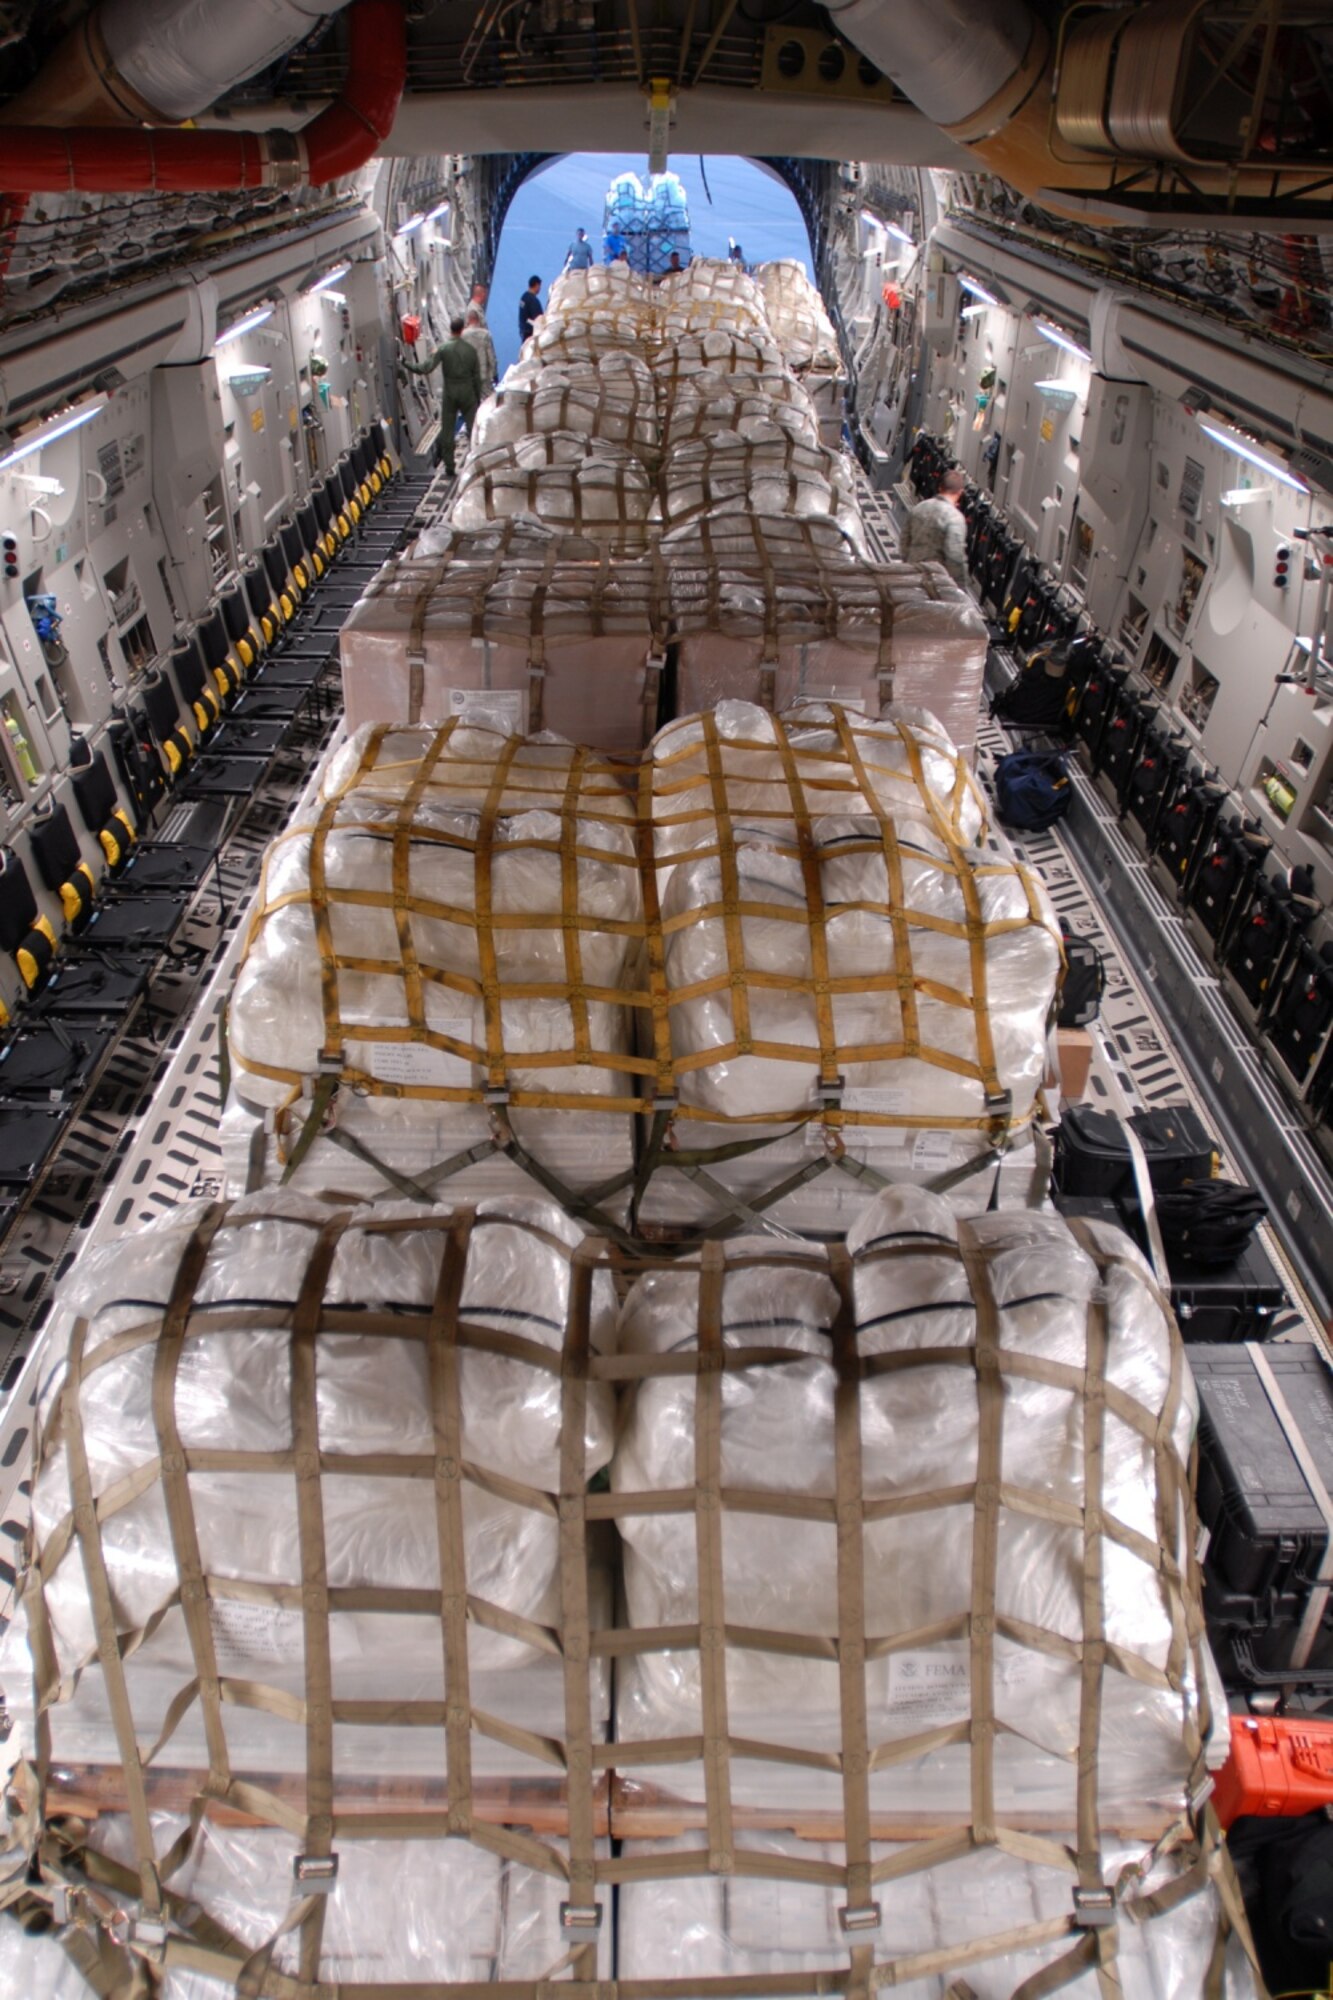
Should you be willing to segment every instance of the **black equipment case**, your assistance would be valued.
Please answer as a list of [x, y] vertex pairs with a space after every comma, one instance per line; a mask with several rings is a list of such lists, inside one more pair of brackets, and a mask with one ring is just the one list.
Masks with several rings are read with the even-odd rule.
[[[1332, 1529], [1323, 1507], [1333, 1480], [1333, 1373], [1313, 1344], [1291, 1342], [1256, 1350], [1247, 1345], [1191, 1346], [1189, 1357], [1200, 1400], [1198, 1509], [1208, 1540], [1204, 1559], [1206, 1615], [1220, 1666], [1231, 1684], [1250, 1687], [1308, 1680], [1333, 1690], [1333, 1599], [1319, 1580]], [[1307, 1662], [1294, 1660], [1301, 1624], [1316, 1590], [1322, 1590], [1325, 1602]], [[1293, 1432], [1325, 1490], [1323, 1505], [1303, 1471]], [[1259, 1358], [1274, 1378], [1284, 1410], [1269, 1396]]]

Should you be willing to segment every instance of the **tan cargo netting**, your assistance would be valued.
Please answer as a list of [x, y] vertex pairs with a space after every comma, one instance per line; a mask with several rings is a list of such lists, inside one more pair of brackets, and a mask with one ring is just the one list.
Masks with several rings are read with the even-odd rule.
[[[500, 1984], [511, 2000], [843, 1993], [1051, 1995], [1090, 1972], [1095, 1994], [1219, 1996], [1254, 1992], [1225, 1970], [1237, 1904], [1213, 1824], [1187, 1806], [1203, 1784], [1209, 1715], [1186, 1457], [1194, 1405], [1178, 1335], [1140, 1257], [1119, 1235], [1049, 1218], [992, 1217], [955, 1227], [941, 1204], [912, 1190], [886, 1201], [850, 1248], [708, 1247], [691, 1262], [634, 1261], [536, 1215], [351, 1212], [271, 1196], [168, 1220], [118, 1251], [147, 1265], [95, 1273], [41, 1428], [35, 1555], [23, 1595], [38, 1683], [35, 1770], [18, 1780], [10, 1846], [32, 1840], [40, 1869], [4, 1891], [165, 1972], [195, 1968], [277, 2000], [457, 2000], [496, 1990], [489, 1980], [377, 1979], [328, 1971], [328, 1925], [366, 1842], [398, 1843], [402, 1896], [465, 1843], [559, 1885], [560, 1916], [547, 1908], [543, 1976]], [[686, 1891], [769, 1881], [826, 1893], [842, 1920], [820, 1968], [699, 1976], [666, 1917]], [[243, 1942], [173, 1884], [201, 1820], [218, 1818], [298, 1843], [287, 1913]], [[698, 1727], [608, 1742], [597, 1678], [609, 1660], [618, 1673], [686, 1668], [698, 1696]], [[402, 1496], [424, 1536], [415, 1579], [385, 1582], [372, 1535], [347, 1546], [342, 1492], [378, 1482]], [[535, 1655], [559, 1695], [560, 1719], [539, 1731], [499, 1719], [472, 1656], [480, 1637]], [[811, 1748], [745, 1707], [757, 1674], [825, 1677], [833, 1747]], [[256, 1350], [282, 1391], [266, 1420], [275, 1442], [256, 1451], [217, 1441], [207, 1411]], [[550, 1589], [497, 1589], [476, 1504], [538, 1529]], [[960, 1661], [949, 1719], [879, 1694], [896, 1661]], [[292, 1673], [231, 1674], [221, 1656], [230, 1632], [252, 1647], [260, 1613], [293, 1626]], [[108, 1753], [79, 1769], [62, 1752], [63, 1709], [105, 1683]], [[629, 1621], [598, 1613], [590, 1587], [608, 1522], [625, 1536]], [[405, 1437], [360, 1430], [356, 1367], [404, 1392]], [[167, 1618], [185, 1635], [176, 1695], [144, 1705], [140, 1688]], [[520, 1753], [552, 1781], [503, 1795], [473, 1772], [494, 1751]], [[127, 1520], [156, 1544], [158, 1607], [139, 1628], [121, 1593], [146, 1590]], [[435, 1691], [401, 1694], [396, 1625], [409, 1652], [433, 1629]], [[128, 1816], [129, 1859], [94, 1854], [84, 1824], [109, 1806]], [[602, 1957], [617, 1888], [621, 1972], [646, 1932], [660, 1955], [619, 1986]], [[1014, 1732], [1032, 1768], [1062, 1775], [1059, 1802], [1029, 1801], [1014, 1781]], [[289, 1756], [265, 1767], [237, 1748], [256, 1721], [283, 1733]], [[656, 1620], [637, 1568], [678, 1570], [682, 1595]], [[1073, 1721], [1072, 1747], [1041, 1745], [1050, 1686]], [[597, 1482], [615, 1389], [625, 1398], [610, 1491]], [[997, 1870], [981, 1912], [953, 1892], [987, 1856]], [[760, 1457], [767, 1425], [796, 1411], [806, 1429]], [[832, 1788], [832, 1812], [807, 1814], [798, 1801], [812, 1773]], [[612, 1279], [626, 1298], [618, 1347], [602, 1334]], [[787, 1539], [793, 1592], [786, 1605], [766, 1549]], [[792, 1788], [785, 1816], [751, 1806], [769, 1783]], [[244, 1552], [252, 1520], [272, 1522], [266, 1562]], [[395, 1934], [398, 1896], [374, 1905], [371, 1928]], [[184, 1766], [172, 1744], [192, 1728], [206, 1755]], [[1134, 1729], [1149, 1735], [1159, 1770], [1146, 1785]], [[112, 1450], [107, 1395], [121, 1398], [124, 1435]], [[482, 1277], [483, 1245], [498, 1233], [507, 1247]], [[92, 1657], [71, 1680], [70, 1632]], [[621, 1795], [623, 1762], [652, 1778]], [[774, 1824], [821, 1839], [773, 1840]], [[387, 1633], [366, 1660], [368, 1622]]]
[[[361, 1091], [398, 1097], [480, 1102], [492, 1091], [525, 1108], [575, 1109], [594, 1090], [606, 1111], [634, 1111], [633, 1076], [652, 1069], [624, 1047], [623, 1009], [642, 1003], [625, 974], [644, 936], [634, 806], [621, 773], [586, 751], [450, 723], [433, 732], [374, 728], [351, 740], [327, 773], [316, 818], [279, 836], [267, 853], [242, 976], [253, 987], [274, 973], [259, 1005], [275, 1035], [307, 1040], [301, 1063], [273, 1064], [250, 1052], [253, 1015], [232, 1033], [232, 1058], [246, 1075], [272, 1085], [271, 1101], [289, 1104], [314, 1072]], [[397, 1054], [388, 1075], [376, 1069], [375, 1050], [406, 1048], [477, 1067], [477, 1084], [405, 1077]], [[518, 1064], [528, 1080], [516, 1089], [511, 1010], [520, 1005], [541, 1024]], [[317, 991], [296, 991], [285, 974], [307, 944]], [[592, 1073], [581, 1092], [561, 1087], [561, 1071]], [[440, 1026], [462, 1014], [470, 1026], [461, 1033]]]
[[[337, 757], [310, 823], [289, 829], [270, 849], [228, 1023], [238, 1099], [277, 1131], [280, 1171], [296, 1172], [314, 1141], [329, 1139], [417, 1198], [500, 1146], [544, 1187], [605, 1229], [620, 1230], [655, 1176], [703, 1175], [727, 1227], [760, 1211], [792, 1172], [798, 1186], [843, 1170], [868, 1190], [896, 1177], [966, 1179], [1028, 1137], [1040, 1112], [1046, 1026], [1061, 963], [1058, 925], [1036, 881], [1016, 862], [975, 849], [986, 821], [976, 784], [931, 717], [867, 720], [818, 703], [784, 721], [735, 702], [662, 731], [631, 796], [618, 769], [560, 743], [526, 743], [467, 726], [360, 732]], [[477, 1128], [421, 1122], [471, 1107]], [[899, 1148], [877, 1160], [849, 1155], [851, 1141]], [[802, 1150], [796, 1165], [766, 1150], [780, 1138]], [[934, 1133], [941, 1151], [912, 1152], [919, 1134]]]

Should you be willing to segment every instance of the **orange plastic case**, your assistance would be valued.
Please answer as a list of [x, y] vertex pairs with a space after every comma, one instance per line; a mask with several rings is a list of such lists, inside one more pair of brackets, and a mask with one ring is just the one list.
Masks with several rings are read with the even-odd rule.
[[1305, 1719], [1232, 1716], [1231, 1721], [1231, 1755], [1216, 1780], [1213, 1803], [1224, 1830], [1242, 1816], [1296, 1816], [1333, 1806], [1333, 1723]]

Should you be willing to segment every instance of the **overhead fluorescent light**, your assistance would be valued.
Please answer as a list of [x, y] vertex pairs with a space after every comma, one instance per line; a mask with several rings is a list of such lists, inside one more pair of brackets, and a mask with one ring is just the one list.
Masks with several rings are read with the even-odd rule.
[[987, 306], [997, 306], [1000, 302], [996, 296], [968, 274], [960, 273], [958, 278], [959, 286]]
[[989, 309], [987, 305], [979, 303], [962, 309], [961, 318], [966, 319], [976, 318], [985, 314]]
[[1202, 417], [1197, 420], [1203, 432], [1226, 449], [1297, 492], [1308, 493], [1308, 487], [1282, 464], [1260, 452], [1249, 439], [1235, 431], [1212, 422], [1204, 421]]
[[440, 202], [426, 214], [425, 220], [433, 221], [448, 213], [450, 206], [450, 201], [446, 199]]
[[909, 232], [898, 225], [879, 216], [872, 211], [863, 208], [860, 212], [862, 220], [908, 246], [915, 247], [915, 240]]
[[271, 305], [257, 308], [226, 328], [217, 335], [214, 347], [218, 347], [251, 331], [268, 321], [273, 315], [275, 308]]
[[73, 410], [67, 410], [47, 420], [0, 459], [0, 473], [58, 439], [88, 422], [106, 407], [109, 399], [105, 394], [99, 394]]
[[396, 233], [400, 235], [407, 235], [416, 232], [423, 226], [427, 219], [426, 213], [422, 212], [414, 215], [401, 225]]
[[1092, 357], [1089, 351], [1061, 329], [1046, 321], [1036, 320], [1036, 330], [1041, 337], [1066, 352], [1072, 355], [1084, 364], [1091, 365]]
[[351, 269], [351, 262], [345, 261], [330, 269], [314, 283], [308, 287], [308, 295], [313, 295], [326, 291], [329, 287], [337, 284]]

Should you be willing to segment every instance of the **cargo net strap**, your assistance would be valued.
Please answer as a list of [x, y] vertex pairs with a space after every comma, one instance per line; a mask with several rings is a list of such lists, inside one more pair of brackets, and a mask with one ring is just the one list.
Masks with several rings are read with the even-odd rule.
[[[652, 885], [647, 882], [651, 966], [665, 993], [664, 1045], [670, 1047], [670, 1087], [680, 1100], [689, 1098], [689, 1078], [746, 1057], [792, 1067], [792, 1096], [784, 1103], [771, 1085], [765, 1109], [735, 1118], [740, 1127], [820, 1118], [832, 1133], [849, 1126], [918, 1128], [927, 1122], [921, 1113], [852, 1109], [842, 1102], [847, 1066], [914, 1060], [980, 1085], [975, 1115], [931, 1117], [933, 1127], [985, 1133], [1001, 1143], [1033, 1120], [1034, 1108], [1016, 1116], [997, 1063], [986, 947], [995, 939], [1035, 928], [1051, 935], [1053, 966], [1060, 952], [1058, 931], [1029, 871], [1013, 861], [977, 861], [958, 841], [963, 808], [977, 797], [966, 765], [957, 758], [951, 796], [937, 798], [924, 773], [922, 739], [909, 724], [868, 727], [837, 705], [829, 705], [840, 755], [794, 746], [791, 725], [775, 717], [771, 742], [722, 740], [713, 712], [698, 717], [699, 740], [672, 751], [663, 744], [641, 779], [642, 818], [651, 822], [656, 859], [716, 880], [718, 893], [708, 896], [703, 882], [676, 913], [655, 911]], [[867, 830], [840, 834], [838, 857], [865, 856], [880, 870], [886, 893], [856, 900], [855, 911], [883, 922], [888, 944], [882, 970], [834, 975], [831, 950], [821, 852], [815, 833], [815, 813], [863, 819]], [[941, 844], [939, 855], [912, 849], [916, 864], [956, 885], [959, 920], [911, 906], [903, 881], [904, 843], [894, 808], [924, 819]], [[837, 1028], [836, 1001], [869, 994], [891, 996], [901, 1020], [898, 1034], [848, 1046]], [[811, 1014], [815, 1044], [767, 1039], [754, 1025], [755, 1003], [766, 994], [794, 997]], [[966, 988], [947, 985], [920, 972], [913, 949], [924, 934], [958, 940], [967, 946], [969, 976]], [[745, 926], [753, 921], [792, 926], [794, 960], [808, 943], [808, 968], [756, 969]], [[690, 1052], [685, 1035], [670, 1032], [673, 1013], [719, 995], [732, 1029]], [[933, 1045], [921, 1023], [921, 998], [967, 1016], [976, 1056]], [[742, 873], [747, 839], [752, 853], [799, 864], [800, 890], [781, 900], [764, 895], [762, 878]], [[711, 929], [716, 969], [692, 981], [670, 973], [673, 941]], [[986, 921], [981, 888], [990, 880], [1008, 880], [1018, 891], [1023, 914]], [[716, 1122], [717, 1112], [696, 1101], [678, 1101], [677, 1117]], [[780, 760], [781, 778], [758, 780], [750, 775], [756, 757]], [[816, 1107], [810, 1101], [809, 1071], [817, 1065]]]
[[[428, 630], [466, 633], [477, 641], [498, 640], [528, 648], [540, 659], [551, 624], [561, 618], [571, 641], [636, 630], [664, 640], [670, 616], [668, 576], [655, 549], [640, 557], [619, 558], [603, 544], [584, 540], [571, 549], [566, 537], [552, 536], [547, 547], [534, 547], [531, 536], [504, 537], [490, 560], [469, 560], [468, 535], [459, 533], [439, 558], [409, 558], [396, 565], [390, 584], [370, 594], [407, 599], [412, 604], [411, 650], [423, 651]], [[508, 517], [503, 526], [518, 527], [518, 517]], [[407, 720], [420, 723], [420, 714], [411, 714]]]
[[[488, 739], [499, 748], [492, 765], [456, 748], [470, 737], [456, 719], [427, 735], [425, 753], [396, 765], [391, 724], [369, 730], [358, 764], [337, 794], [324, 797], [313, 824], [288, 830], [268, 852], [247, 947], [252, 953], [265, 925], [293, 905], [310, 910], [319, 969], [323, 1032], [318, 1071], [323, 1081], [375, 1096], [630, 1115], [640, 1107], [634, 1079], [655, 1074], [655, 1062], [632, 1054], [624, 1031], [626, 1010], [651, 1004], [631, 983], [629, 967], [644, 937], [633, 807], [619, 773], [586, 749], [571, 749], [563, 763], [517, 737]], [[479, 1072], [478, 1082], [414, 1081], [375, 1073], [375, 1049], [433, 1051]], [[380, 886], [340, 888], [331, 864], [336, 840], [361, 838], [387, 848]], [[403, 1013], [394, 1025], [365, 1024], [343, 1005], [348, 981], [389, 980]], [[532, 1003], [559, 1017], [539, 1048], [515, 1047], [505, 1013], [517, 1003]], [[232, 1037], [231, 1058], [237, 1070], [286, 1086], [292, 1104], [311, 1080], [308, 1072], [271, 1065], [242, 1054]], [[388, 916], [396, 949], [381, 957], [350, 948], [347, 931], [375, 913]], [[574, 1069], [607, 1079], [606, 1089], [515, 1087], [512, 1074]], [[431, 861], [462, 859], [459, 901], [443, 901], [418, 886]], [[288, 843], [307, 850], [298, 885], [275, 895], [270, 878]], [[428, 998], [458, 996], [457, 1033], [434, 1026]], [[531, 861], [535, 903], [527, 906], [512, 873]], [[583, 870], [596, 871], [596, 890], [580, 889]], [[504, 868], [511, 877], [497, 898], [497, 873]], [[349, 1057], [348, 1042], [356, 1043], [371, 1059]], [[475, 953], [476, 972], [458, 969]], [[456, 828], [439, 823], [455, 811]]]
[[588, 379], [568, 378], [552, 368], [550, 382], [537, 375], [526, 392], [507, 391], [493, 400], [495, 409], [522, 411], [528, 420], [528, 435], [540, 432], [570, 432], [622, 446], [647, 459], [655, 458], [660, 442], [655, 398], [643, 394], [636, 376], [629, 374], [607, 378], [590, 369]]
[[[1040, 1947], [1052, 1954], [1015, 2000], [1040, 2000], [1094, 1967], [1105, 2000], [1121, 1991], [1114, 1965], [1123, 1925], [1151, 1923], [1212, 1882], [1224, 1893], [1205, 1996], [1220, 1995], [1227, 1933], [1238, 1912], [1211, 1823], [1158, 1812], [1138, 1860], [1108, 1880], [1103, 1853], [1114, 1822], [1099, 1800], [1101, 1709], [1112, 1681], [1160, 1692], [1180, 1715], [1180, 1766], [1200, 1778], [1207, 1712], [1191, 1494], [1176, 1441], [1186, 1371], [1178, 1337], [1138, 1260], [1106, 1252], [1086, 1226], [1074, 1226], [1095, 1269], [1080, 1358], [1051, 1360], [997, 1295], [993, 1268], [1005, 1241], [961, 1224], [956, 1241], [907, 1229], [849, 1253], [705, 1249], [692, 1264], [625, 1260], [591, 1238], [573, 1248], [534, 1222], [464, 1210], [408, 1218], [213, 1207], [186, 1236], [167, 1299], [90, 1347], [88, 1322], [74, 1324], [64, 1384], [40, 1437], [40, 1470], [65, 1453], [70, 1509], [35, 1553], [24, 1591], [37, 1669], [37, 1761], [14, 1791], [36, 1846], [35, 1884], [12, 1883], [5, 1900], [42, 1904], [143, 1961], [223, 1974], [241, 1995], [288, 2000], [465, 2000], [497, 1989], [474, 1983], [322, 1983], [339, 1850], [363, 1839], [467, 1843], [559, 1882], [571, 1953], [551, 1952], [580, 2000], [610, 2000], [618, 1987], [597, 1980], [594, 1939], [609, 1887], [712, 1876], [817, 1884], [840, 1896], [847, 1958], [827, 1972], [635, 1980], [633, 1998], [874, 1992]], [[997, 1797], [997, 1642], [1077, 1668], [1081, 1677], [1076, 1824], [1038, 1824]], [[120, 1507], [160, 1487], [194, 1667], [148, 1751], [134, 1711], [141, 1633], [121, 1630], [106, 1535]], [[1058, 1914], [903, 1955], [877, 1956], [881, 1891], [985, 1848], [1000, 1851], [1068, 1889]], [[941, 1487], [874, 1498], [863, 1479], [867, 1404], [876, 1384], [943, 1369], [970, 1375], [975, 1391], [975, 1474]], [[327, 1490], [345, 1477], [427, 1482], [433, 1494], [439, 1587], [331, 1587], [324, 1525]], [[331, 1349], [350, 1335], [404, 1344], [424, 1357], [433, 1443], [429, 1452], [338, 1453], [321, 1438], [319, 1383]], [[299, 1840], [289, 1913], [261, 1948], [243, 1946], [173, 1884], [202, 1816], [222, 1812]], [[836, 1544], [835, 1630], [760, 1630], [730, 1614], [725, 1529], [749, 1518], [828, 1526]], [[203, 1351], [261, 1327], [287, 1345], [290, 1449], [245, 1453], [183, 1442], [179, 1410]], [[729, 1384], [745, 1398], [794, 1365], [829, 1375], [836, 1491], [821, 1494], [797, 1461], [756, 1491], [729, 1484], [723, 1430]], [[292, 1481], [300, 1585], [237, 1580], [204, 1570], [191, 1476], [222, 1469]], [[594, 1624], [589, 1602], [590, 1539], [603, 1523], [688, 1522], [698, 1611], [666, 1626]], [[972, 1565], [965, 1614], [915, 1630], [869, 1631], [866, 1618], [867, 1532], [898, 1516], [918, 1522], [921, 1563], [957, 1508], [971, 1514]], [[484, 1355], [559, 1386], [558, 1484], [530, 1485], [472, 1460], [460, 1382], [469, 1356]], [[689, 1382], [689, 1483], [596, 1491], [587, 1474], [590, 1403]], [[121, 1764], [103, 1773], [59, 1770], [60, 1683], [47, 1599], [63, 1564], [81, 1565], [105, 1682]], [[728, 1714], [729, 1664], [740, 1653], [836, 1666], [840, 1749], [825, 1755], [735, 1735]], [[332, 1635], [343, 1617], [363, 1610], [438, 1621], [444, 1701], [340, 1701], [331, 1681]], [[468, 1495], [558, 1524], [558, 1619], [541, 1625], [485, 1598], [469, 1573]], [[698, 1660], [701, 1730], [617, 1748], [594, 1726], [590, 1663], [639, 1660], [665, 1652]], [[558, 1345], [497, 1328], [493, 1309], [468, 1310], [469, 1259], [482, 1229], [514, 1228], [564, 1263]], [[960, 1722], [879, 1743], [867, 1715], [866, 1662], [952, 1640], [967, 1646], [970, 1713]], [[885, 1262], [903, 1269], [956, 1261], [972, 1335], [942, 1346], [864, 1342], [853, 1285]], [[702, 1764], [701, 1845], [608, 1853], [607, 1777], [624, 1750], [662, 1770]], [[759, 1822], [733, 1797], [736, 1761], [792, 1771], [818, 1764], [841, 1783], [837, 1861], [797, 1842], [785, 1853], [746, 1835]], [[468, 1629], [477, 1625], [526, 1640], [564, 1681], [564, 1734], [537, 1736], [478, 1709], [469, 1682]], [[996, 1601], [1000, 1542], [1037, 1522], [1059, 1535], [1082, 1591], [1080, 1635], [1008, 1616]], [[611, 1274], [689, 1273], [693, 1295], [668, 1352], [597, 1353], [591, 1335], [595, 1290]], [[158, 1457], [95, 1489], [83, 1430], [104, 1374], [139, 1353], [150, 1370]], [[218, 1661], [212, 1613], [236, 1601], [299, 1610], [304, 1640], [304, 1695], [228, 1675]], [[288, 1302], [200, 1301], [211, 1252], [227, 1235], [279, 1224], [304, 1232], [305, 1253]], [[429, 1307], [411, 1312], [328, 1297], [330, 1273], [348, 1228], [431, 1252]], [[875, 1814], [870, 1775], [952, 1745], [968, 1746], [970, 1803], [963, 1812]], [[1005, 1456], [1006, 1407], [1025, 1384], [1070, 1399], [1064, 1499]], [[728, 1307], [729, 1286], [759, 1272], [778, 1286], [820, 1283], [831, 1300], [798, 1348]], [[1139, 1570], [1170, 1630], [1164, 1665], [1107, 1636], [1104, 1609], [1109, 1558]], [[471, 1748], [480, 1735], [526, 1751], [553, 1773], [559, 1837], [543, 1837], [540, 1792], [500, 1799], [472, 1777]], [[1142, 1402], [1112, 1379], [1107, 1335], [1110, 1298], [1118, 1311], [1155, 1312], [1161, 1403]], [[228, 1733], [239, 1710], [279, 1715], [304, 1737], [301, 1775], [289, 1780], [239, 1768]], [[1108, 1423], [1139, 1439], [1152, 1526], [1131, 1527], [1105, 1500], [1102, 1465]], [[414, 1780], [395, 1787], [334, 1757], [334, 1730], [341, 1723], [412, 1737]], [[128, 1813], [133, 1861], [118, 1869], [46, 1820], [102, 1807]], [[196, 1705], [207, 1729], [208, 1771], [165, 1770], [172, 1734]], [[164, 1803], [188, 1813], [187, 1829], [163, 1851], [153, 1816]], [[1144, 1895], [1154, 1863], [1174, 1852], [1174, 1879]], [[501, 1985], [509, 2000], [542, 2000], [541, 1981]]]
[[[484, 768], [455, 743], [456, 721], [416, 738], [425, 748], [397, 763], [404, 735], [384, 726], [368, 732], [358, 764], [309, 825], [289, 830], [269, 850], [246, 958], [275, 967], [263, 935], [291, 909], [309, 911], [320, 1004], [301, 1063], [267, 1060], [250, 1029], [229, 1036], [239, 1094], [274, 1102], [289, 1179], [322, 1131], [410, 1198], [428, 1200], [453, 1175], [500, 1150], [573, 1212], [612, 1235], [622, 1229], [605, 1204], [631, 1184], [640, 1198], [655, 1172], [697, 1175], [772, 1143], [774, 1126], [821, 1128], [824, 1147], [765, 1197], [744, 1204], [709, 1182], [733, 1228], [819, 1175], [838, 1169], [874, 1187], [887, 1184], [874, 1166], [847, 1154], [848, 1135], [877, 1128], [973, 1135], [972, 1156], [934, 1181], [937, 1187], [984, 1168], [1031, 1129], [1041, 1098], [1016, 1106], [996, 1056], [988, 951], [1006, 935], [1048, 933], [1052, 990], [1060, 937], [1029, 873], [1013, 862], [979, 860], [961, 844], [985, 827], [984, 806], [964, 762], [907, 721], [869, 723], [827, 704], [816, 749], [775, 718], [768, 741], [722, 740], [710, 713], [680, 750], [662, 742], [632, 802], [616, 770], [580, 750], [552, 762], [548, 747], [508, 739]], [[398, 1172], [367, 1135], [337, 1125], [337, 1093], [488, 1109], [492, 1136], [470, 1135], [425, 1172]], [[575, 1191], [538, 1162], [513, 1117], [532, 1111], [646, 1121], [639, 1161]], [[854, 823], [836, 849], [840, 861], [862, 856], [883, 887], [854, 905], [859, 917], [883, 924], [886, 947], [879, 970], [837, 972], [827, 905], [816, 819], [843, 813]], [[976, 1087], [949, 1112], [847, 1098], [843, 1083], [851, 1066], [915, 1062]], [[709, 1101], [710, 1073], [755, 1057], [791, 1079], [788, 1095], [771, 1082], [763, 1112], [736, 1114]], [[925, 938], [951, 939], [964, 948], [966, 975], [956, 986], [929, 975], [916, 960]], [[790, 926], [793, 950], [778, 970], [755, 964], [746, 926]], [[914, 907], [904, 888], [904, 856], [952, 895], [955, 915]], [[881, 994], [887, 1029], [849, 1041], [839, 1009]], [[659, 872], [670, 862], [698, 880], [685, 908], [659, 904]], [[780, 1003], [809, 1025], [785, 1040], [763, 1033], [762, 1012]], [[692, 1120], [733, 1127], [724, 1144], [692, 1148], [680, 1136]], [[726, 1022], [700, 1047], [688, 1009], [726, 1006]], [[792, 877], [782, 900], [745, 863], [758, 853]], [[987, 920], [982, 898], [997, 885], [1011, 888], [1007, 914]], [[294, 1015], [268, 968], [269, 1010], [284, 1026]], [[910, 835], [921, 824], [937, 844], [929, 853]], [[368, 877], [363, 850], [383, 856]], [[680, 950], [706, 966], [683, 971]]]
[[[672, 635], [677, 638], [710, 634], [761, 639], [765, 659], [776, 664], [780, 647], [828, 638], [867, 651], [867, 675], [877, 677], [882, 707], [892, 700], [895, 621], [902, 592], [900, 581], [892, 573], [865, 567], [849, 572], [845, 561], [831, 560], [823, 542], [808, 534], [794, 548], [788, 538], [771, 536], [775, 522], [754, 517], [753, 556], [717, 549], [718, 532], [725, 543], [725, 524], [711, 519], [698, 523], [700, 561], [685, 548], [673, 558], [668, 583]], [[761, 701], [770, 708], [775, 698], [775, 683], [761, 684]]]

